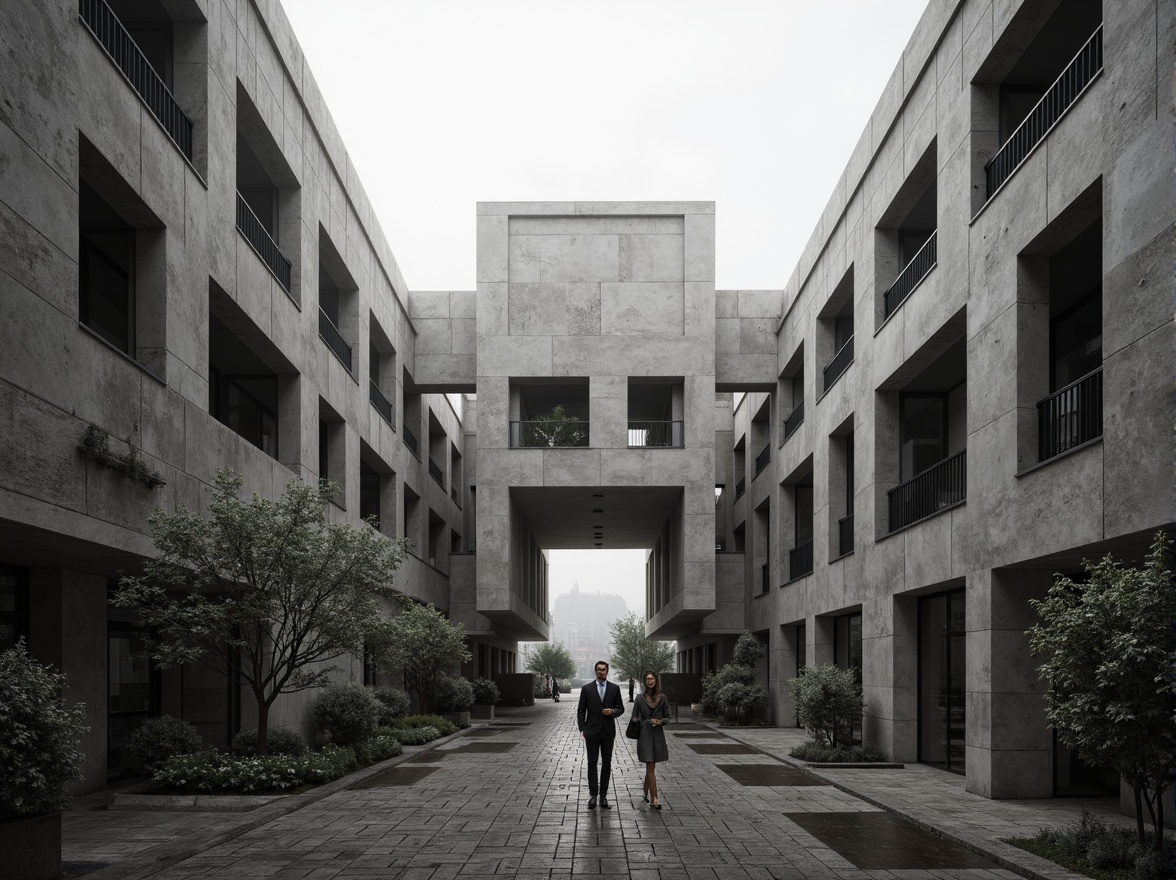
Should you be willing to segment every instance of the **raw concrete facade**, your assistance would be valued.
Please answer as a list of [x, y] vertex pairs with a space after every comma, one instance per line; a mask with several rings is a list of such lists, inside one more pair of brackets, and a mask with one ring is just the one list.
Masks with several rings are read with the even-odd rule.
[[[0, 170], [4, 314], [0, 382], [4, 403], [0, 556], [34, 653], [61, 665], [91, 707], [91, 784], [104, 779], [103, 657], [106, 583], [151, 553], [145, 518], [154, 506], [202, 508], [217, 467], [233, 466], [252, 489], [273, 495], [290, 479], [340, 478], [345, 490], [333, 517], [354, 521], [377, 498], [385, 532], [411, 535], [417, 548], [395, 585], [465, 624], [475, 656], [465, 674], [511, 671], [518, 640], [548, 639], [547, 549], [640, 547], [647, 551], [647, 634], [678, 641], [680, 671], [707, 671], [727, 661], [738, 633], [755, 631], [769, 648], [763, 671], [775, 724], [795, 723], [786, 683], [803, 666], [831, 662], [859, 669], [867, 696], [861, 740], [898, 761], [924, 760], [966, 775], [968, 789], [992, 797], [1051, 796], [1107, 781], [1054, 747], [1023, 631], [1052, 574], [1107, 551], [1138, 556], [1156, 529], [1171, 526], [1172, 190], [1167, 92], [1174, 33], [1171, 4], [964, 0], [932, 4], [917, 27], [793, 275], [781, 291], [716, 291], [713, 202], [478, 204], [476, 290], [408, 292], [285, 19], [274, 3], [160, 2], [172, 30], [171, 88], [192, 129], [172, 134], [70, 4], [50, 4], [14, 23], [20, 75], [1, 81], [5, 164]], [[103, 218], [132, 241], [135, 320], [112, 327], [85, 282], [97, 264], [115, 263]], [[78, 457], [76, 447], [88, 424], [127, 439], [168, 485], [149, 491]], [[246, 425], [223, 396], [252, 390], [258, 421]], [[292, 701], [279, 723], [299, 724], [303, 708]], [[442, 394], [468, 394], [458, 415]]]

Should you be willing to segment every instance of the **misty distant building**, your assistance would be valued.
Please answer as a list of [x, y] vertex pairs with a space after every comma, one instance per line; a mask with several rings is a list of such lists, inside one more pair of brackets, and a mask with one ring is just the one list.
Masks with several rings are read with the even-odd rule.
[[629, 609], [623, 598], [615, 593], [582, 593], [578, 584], [574, 583], [571, 592], [556, 597], [553, 604], [554, 618], [552, 625], [552, 641], [565, 644], [577, 666], [576, 678], [586, 679], [593, 678], [593, 668], [596, 661], [602, 659], [608, 660], [610, 640], [609, 627], [612, 622], [629, 614]]

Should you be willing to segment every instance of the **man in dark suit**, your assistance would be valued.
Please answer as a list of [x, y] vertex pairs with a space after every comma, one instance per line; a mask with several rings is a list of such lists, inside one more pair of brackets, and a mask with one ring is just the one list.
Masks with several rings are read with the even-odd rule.
[[[618, 684], [607, 682], [609, 664], [599, 660], [595, 665], [596, 681], [584, 685], [581, 690], [577, 712], [577, 724], [587, 748], [589, 793], [588, 809], [594, 809], [598, 802], [602, 809], [611, 809], [607, 796], [611, 769], [611, 759], [616, 733], [615, 719], [624, 713], [624, 705]], [[598, 782], [597, 763], [601, 763]]]

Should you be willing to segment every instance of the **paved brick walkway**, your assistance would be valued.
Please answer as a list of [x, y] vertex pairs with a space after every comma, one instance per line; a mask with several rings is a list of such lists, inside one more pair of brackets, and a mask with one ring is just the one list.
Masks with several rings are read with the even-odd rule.
[[[1068, 806], [1040, 813], [1020, 802], [984, 801], [952, 807], [963, 794], [958, 778], [921, 767], [892, 771], [831, 771], [817, 778], [794, 770], [782, 760], [796, 732], [769, 729], [722, 731], [685, 723], [670, 729], [670, 761], [658, 768], [664, 810], [653, 812], [640, 800], [643, 765], [637, 764], [630, 741], [618, 738], [609, 811], [587, 809], [584, 750], [574, 725], [574, 702], [543, 703], [452, 739], [429, 751], [415, 750], [396, 764], [240, 815], [75, 809], [65, 822], [67, 875], [103, 880], [138, 878], [379, 878], [578, 877], [683, 878], [886, 878], [892, 880], [1011, 878], [1018, 876], [1075, 877], [995, 840], [1010, 827], [1025, 830], [1074, 818]], [[900, 802], [919, 824], [897, 818], [888, 799]], [[985, 819], [972, 827], [966, 818], [979, 806]], [[75, 806], [101, 805], [93, 796]], [[859, 787], [870, 803], [846, 790]], [[1006, 859], [1002, 868], [982, 854]]]

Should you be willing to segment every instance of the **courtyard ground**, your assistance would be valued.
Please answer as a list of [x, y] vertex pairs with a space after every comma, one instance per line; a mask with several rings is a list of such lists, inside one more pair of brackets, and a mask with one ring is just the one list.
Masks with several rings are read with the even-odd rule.
[[567, 700], [503, 712], [496, 720], [309, 792], [277, 799], [246, 812], [107, 809], [110, 792], [78, 798], [65, 816], [63, 852], [67, 876], [104, 880], [139, 878], [351, 878], [542, 878], [566, 876], [658, 880], [662, 878], [886, 878], [890, 880], [945, 880], [949, 878], [1075, 878], [1080, 876], [1001, 842], [1000, 838], [1075, 821], [1083, 807], [1125, 824], [1113, 799], [992, 801], [964, 792], [964, 779], [932, 768], [802, 770], [786, 754], [804, 736], [800, 731], [770, 728], [719, 729], [684, 719], [669, 730], [670, 760], [657, 770], [664, 809], [652, 812], [640, 798], [644, 766], [637, 763], [631, 741], [618, 737], [610, 795], [613, 810], [587, 810], [584, 750], [575, 726], [575, 703]]

